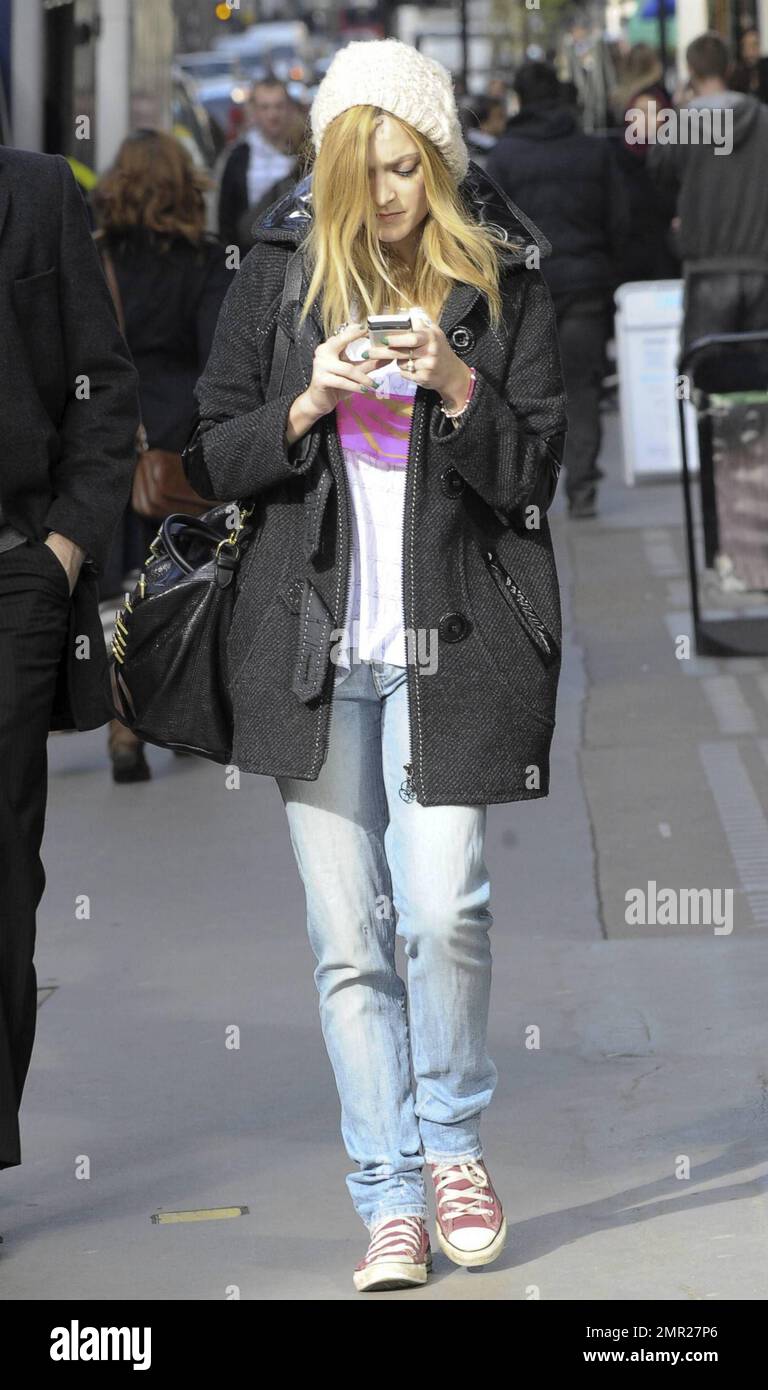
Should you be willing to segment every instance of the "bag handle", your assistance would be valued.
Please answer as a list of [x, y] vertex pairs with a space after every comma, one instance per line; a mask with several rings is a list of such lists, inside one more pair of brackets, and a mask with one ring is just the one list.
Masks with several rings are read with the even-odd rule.
[[[103, 233], [99, 231], [95, 233], [94, 237], [101, 259], [105, 277], [114, 305], [120, 331], [124, 339], [126, 338], [126, 324], [123, 303], [114, 263]], [[137, 428], [136, 439], [137, 452], [144, 452], [148, 450], [149, 446], [145, 427], [142, 420]]]
[[112, 297], [121, 334], [125, 337], [126, 324], [123, 303], [113, 259], [107, 247], [100, 234], [97, 234], [100, 243], [98, 247], [100, 253], [106, 281]]
[[182, 513], [173, 513], [164, 519], [161, 525], [160, 532], [167, 553], [180, 570], [186, 573], [191, 573], [194, 567], [183, 555], [176, 546], [173, 533], [176, 526], [186, 535], [193, 534], [210, 542], [211, 546], [218, 546], [223, 538], [214, 528], [200, 518], [194, 518]]

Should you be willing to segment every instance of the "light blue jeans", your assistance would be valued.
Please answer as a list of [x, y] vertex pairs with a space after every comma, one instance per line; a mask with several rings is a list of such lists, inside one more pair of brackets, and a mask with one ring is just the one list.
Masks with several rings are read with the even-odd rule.
[[[356, 1210], [368, 1227], [393, 1214], [427, 1215], [424, 1162], [480, 1157], [479, 1118], [491, 1100], [499, 1074], [486, 1049], [491, 973], [489, 879], [483, 856], [487, 807], [456, 805], [424, 807], [399, 795], [410, 759], [406, 668], [379, 661], [359, 661], [353, 650], [351, 671], [334, 689], [327, 758], [316, 781], [276, 778], [286, 807], [292, 845], [305, 890], [309, 939], [318, 963], [314, 975], [318, 989], [321, 1026], [341, 1102], [341, 1132], [347, 1152], [358, 1168], [345, 1179]], [[395, 965], [396, 932], [405, 942], [408, 990]], [[450, 731], [446, 731], [446, 756], [450, 757]]]

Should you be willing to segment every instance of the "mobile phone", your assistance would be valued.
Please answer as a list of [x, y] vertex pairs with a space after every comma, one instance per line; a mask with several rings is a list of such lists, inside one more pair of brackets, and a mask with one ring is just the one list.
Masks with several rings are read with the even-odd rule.
[[410, 311], [405, 311], [400, 313], [388, 314], [369, 315], [367, 319], [367, 327], [372, 346], [388, 346], [382, 342], [382, 335], [390, 333], [403, 332], [411, 332], [413, 328]]

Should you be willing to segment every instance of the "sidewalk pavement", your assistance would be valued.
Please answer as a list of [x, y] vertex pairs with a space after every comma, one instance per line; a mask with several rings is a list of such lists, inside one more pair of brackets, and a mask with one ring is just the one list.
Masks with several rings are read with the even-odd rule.
[[[492, 879], [494, 974], [489, 1046], [500, 1081], [482, 1129], [486, 1155], [511, 1228], [504, 1255], [485, 1271], [458, 1270], [435, 1248], [434, 1275], [425, 1289], [366, 1295], [370, 1298], [448, 1300], [764, 1299], [768, 1294], [766, 975], [768, 898], [768, 668], [764, 661], [677, 660], [675, 639], [689, 631], [679, 485], [623, 486], [616, 419], [608, 416], [600, 519], [569, 523], [561, 490], [553, 515], [567, 638], [549, 799], [490, 807], [487, 850]], [[154, 781], [131, 788], [111, 784], [102, 732], [51, 738], [50, 812], [44, 846], [49, 882], [38, 927], [39, 1029], [22, 1111], [23, 1164], [2, 1174], [0, 1284], [3, 1299], [358, 1300], [350, 1275], [367, 1239], [347, 1195], [337, 1096], [321, 1033], [301, 888], [275, 782], [245, 775], [239, 792], [226, 790], [223, 768], [149, 749]], [[627, 924], [625, 894], [651, 882], [661, 888], [733, 890], [733, 928]], [[230, 1026], [240, 1028], [240, 1048], [226, 1045]]]

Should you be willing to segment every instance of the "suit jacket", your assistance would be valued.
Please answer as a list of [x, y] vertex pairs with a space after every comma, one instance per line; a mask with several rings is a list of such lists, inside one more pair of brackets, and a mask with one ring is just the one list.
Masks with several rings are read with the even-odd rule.
[[121, 333], [91, 233], [84, 201], [65, 158], [0, 147], [0, 491], [5, 519], [30, 539], [39, 540], [55, 530], [83, 547], [88, 554], [72, 596], [68, 640], [64, 648], [50, 728], [96, 728], [111, 716], [106, 693], [107, 657], [98, 607], [98, 573], [106, 558], [114, 530], [128, 500], [135, 461], [135, 436], [139, 418], [137, 375]]

